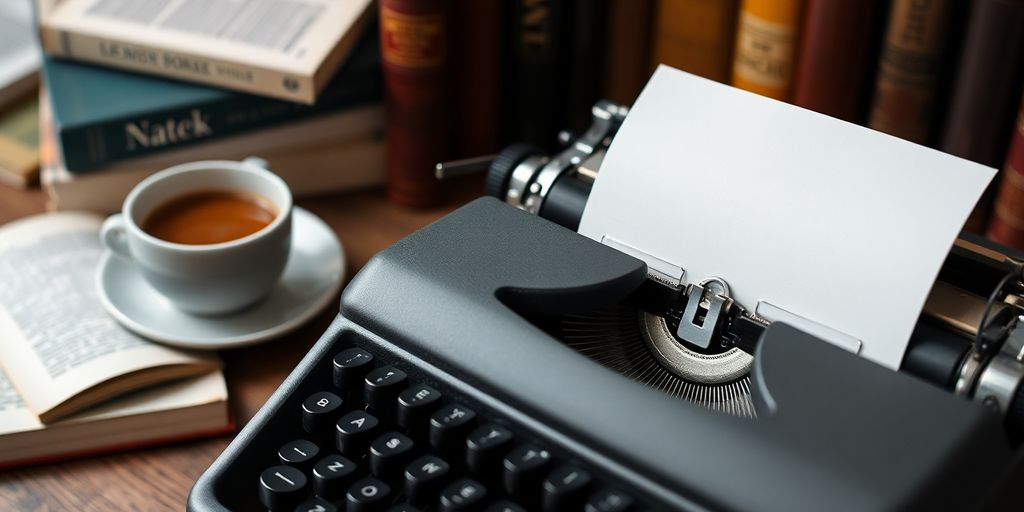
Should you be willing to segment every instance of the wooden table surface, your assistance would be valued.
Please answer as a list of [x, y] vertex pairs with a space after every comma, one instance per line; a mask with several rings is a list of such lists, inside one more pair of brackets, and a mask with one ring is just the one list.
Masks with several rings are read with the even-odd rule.
[[[169, 445], [104, 456], [60, 462], [0, 472], [0, 510], [70, 510], [93, 511], [134, 510], [182, 510], [193, 482], [230, 442], [233, 435]], [[345, 248], [348, 279], [361, 268], [372, 255], [479, 194], [482, 188], [477, 179], [454, 184], [448, 202], [442, 207], [430, 210], [409, 210], [389, 204], [380, 190], [358, 192], [337, 196], [300, 200], [298, 204], [319, 215], [335, 230]], [[222, 352], [232, 411], [239, 428], [247, 422], [319, 337], [336, 313], [335, 302], [311, 322], [290, 334], [265, 344]], [[38, 190], [19, 191], [0, 185], [0, 224], [45, 210], [45, 194]]]

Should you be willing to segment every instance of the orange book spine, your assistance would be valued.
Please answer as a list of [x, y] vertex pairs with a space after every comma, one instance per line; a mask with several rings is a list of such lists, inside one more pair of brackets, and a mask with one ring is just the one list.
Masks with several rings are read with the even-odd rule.
[[781, 100], [789, 99], [804, 0], [742, 0], [736, 37], [732, 82], [734, 86], [769, 97]]
[[1024, 105], [1023, 103], [1015, 124], [1007, 157], [1001, 173], [1001, 177], [992, 213], [987, 230], [987, 235], [991, 240], [1005, 245], [1024, 250]]
[[656, 23], [653, 33], [653, 66], [663, 63], [726, 84], [729, 80], [733, 63], [732, 59], [738, 8], [738, 0], [659, 0], [657, 4]]

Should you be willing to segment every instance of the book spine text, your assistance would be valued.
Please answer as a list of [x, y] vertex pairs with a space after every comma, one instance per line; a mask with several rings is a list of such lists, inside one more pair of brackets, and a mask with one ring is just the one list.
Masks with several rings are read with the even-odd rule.
[[734, 86], [769, 97], [781, 100], [789, 100], [803, 0], [743, 0], [737, 30], [732, 80]]
[[196, 83], [201, 83], [254, 94], [309, 104], [313, 103], [317, 93], [313, 77], [296, 75], [273, 69], [210, 58], [170, 49], [139, 45], [124, 41], [81, 33], [74, 33], [49, 27], [44, 24], [41, 28], [41, 41], [44, 51], [53, 55], [146, 74], [153, 74]]
[[891, 7], [876, 79], [868, 124], [871, 128], [921, 144], [930, 144], [935, 123], [939, 82], [949, 37], [952, 0], [895, 0]]

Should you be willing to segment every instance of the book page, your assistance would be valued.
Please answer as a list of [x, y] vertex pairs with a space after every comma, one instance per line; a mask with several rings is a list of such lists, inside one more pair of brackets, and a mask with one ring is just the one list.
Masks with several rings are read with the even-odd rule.
[[[290, 69], [297, 74], [310, 74], [324, 61], [346, 33], [366, 15], [371, 0], [166, 0], [147, 1], [129, 0], [66, 0], [43, 21], [45, 25], [65, 31], [78, 32], [160, 48], [169, 48], [225, 60], [268, 65]], [[153, 67], [197, 68], [206, 65], [205, 61], [192, 61], [183, 58], [172, 62], [144, 62], [149, 58], [140, 47], [127, 47], [111, 42], [106, 51], [113, 58]], [[193, 69], [198, 74], [226, 73], [232, 70], [218, 69]]]
[[[170, 440], [191, 434], [207, 432], [230, 425], [226, 407], [227, 389], [223, 374], [217, 371], [132, 393], [49, 424], [44, 424], [23, 405], [19, 396], [3, 372], [0, 370], [0, 468], [10, 467], [24, 461], [47, 457], [78, 454], [92, 450], [117, 447], [148, 440]], [[222, 404], [219, 408], [209, 406], [214, 404]]]
[[25, 405], [21, 397], [11, 383], [4, 372], [0, 368], [0, 436], [10, 433], [30, 430], [42, 427], [38, 419]]
[[211, 369], [220, 365], [214, 355], [189, 352], [152, 343], [122, 328], [102, 308], [95, 289], [95, 272], [102, 250], [98, 237], [101, 218], [83, 214], [66, 213], [34, 216], [0, 227], [0, 315], [0, 361], [31, 411], [41, 415], [80, 393], [114, 377], [158, 366], [191, 365]]
[[[795, 327], [822, 326], [834, 333], [812, 332], [842, 346], [841, 334], [858, 342], [861, 356], [897, 370], [926, 298], [955, 239], [996, 170], [875, 131], [661, 66], [636, 101], [605, 157], [582, 218], [579, 232], [598, 241], [615, 241], [682, 268], [686, 284], [717, 276], [729, 283], [732, 297], [749, 312], [765, 310], [777, 313], [768, 320], [795, 317], [811, 321]], [[761, 301], [775, 308], [759, 308]]]
[[13, 83], [20, 82], [37, 71], [40, 64], [40, 53], [38, 48], [32, 15], [32, 0], [5, 0], [0, 3], [0, 93]]

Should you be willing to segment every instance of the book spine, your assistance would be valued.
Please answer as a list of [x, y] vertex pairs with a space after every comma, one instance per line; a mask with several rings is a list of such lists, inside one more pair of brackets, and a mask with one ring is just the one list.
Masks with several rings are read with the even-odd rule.
[[[939, 148], [951, 154], [993, 167], [999, 167], [1005, 157], [1020, 92], [1024, 84], [1024, 1], [990, 0], [976, 0], [972, 5], [948, 111]], [[964, 228], [974, 232], [982, 231], [991, 206], [992, 196], [991, 190], [983, 196]]]
[[606, 59], [603, 81], [603, 96], [612, 101], [627, 105], [631, 105], [639, 94], [651, 73], [649, 64], [650, 56], [649, 35], [654, 7], [653, 0], [610, 0], [608, 4], [607, 27], [607, 37], [605, 43], [605, 53]]
[[653, 37], [653, 66], [662, 63], [723, 83], [728, 83], [733, 65], [733, 47], [737, 37], [736, 31], [738, 4], [737, 0], [658, 0], [656, 22]]
[[868, 123], [868, 127], [921, 144], [932, 143], [939, 90], [939, 85], [949, 46], [953, 0], [895, 0], [891, 6], [878, 68]]
[[878, 2], [874, 0], [807, 0], [797, 64], [794, 73], [792, 102], [799, 106], [851, 122], [862, 121], [868, 82], [870, 57], [876, 40], [878, 22]]
[[435, 206], [442, 199], [440, 183], [434, 177], [434, 165], [447, 157], [450, 138], [450, 113], [447, 108], [446, 85], [447, 51], [446, 2], [442, 0], [383, 0], [379, 2], [383, 69], [387, 108], [385, 132], [388, 147], [387, 164], [387, 184], [389, 200], [397, 204], [415, 207]]
[[567, 89], [564, 108], [565, 128], [576, 133], [582, 133], [591, 123], [591, 108], [600, 97], [600, 87], [604, 64], [603, 47], [603, 40], [605, 36], [606, 6], [605, 2], [578, 0], [571, 3], [570, 31], [571, 36], [567, 44], [571, 57], [567, 62], [565, 78]]
[[803, 0], [742, 0], [737, 30], [733, 65], [732, 84], [737, 87], [769, 97], [781, 100], [789, 99], [803, 4]]
[[1003, 167], [991, 218], [988, 224], [986, 236], [995, 242], [1019, 249], [1024, 250], [1024, 102], [1022, 102], [1012, 134], [1009, 151]]
[[511, 12], [508, 49], [511, 75], [506, 84], [506, 110], [503, 115], [508, 123], [506, 138], [551, 149], [556, 145], [558, 132], [564, 127], [563, 114], [567, 89], [563, 74], [565, 70], [567, 36], [569, 32], [566, 14], [567, 3], [554, 0], [513, 0]]
[[275, 69], [206, 57], [187, 52], [138, 44], [84, 33], [71, 32], [48, 26], [44, 23], [40, 28], [41, 44], [44, 51], [51, 55], [147, 74], [163, 76], [190, 82], [206, 84], [249, 93], [308, 104], [314, 103], [319, 89], [312, 75], [304, 76]]
[[501, 92], [501, 4], [497, 2], [482, 2], [478, 0], [454, 0], [453, 5], [453, 21], [450, 33], [453, 40], [451, 47], [451, 56], [454, 93], [452, 99], [454, 113], [453, 118], [459, 121], [453, 125], [453, 158], [463, 158], [495, 153], [499, 149]]
[[111, 120], [101, 123], [77, 126], [56, 126], [66, 169], [72, 172], [85, 173], [113, 162], [188, 146], [254, 130], [263, 127], [284, 122], [299, 120], [380, 101], [380, 78], [378, 69], [375, 65], [365, 70], [352, 70], [352, 79], [331, 89], [315, 107], [296, 103], [255, 96], [235, 95], [224, 101], [142, 113], [136, 116]]

